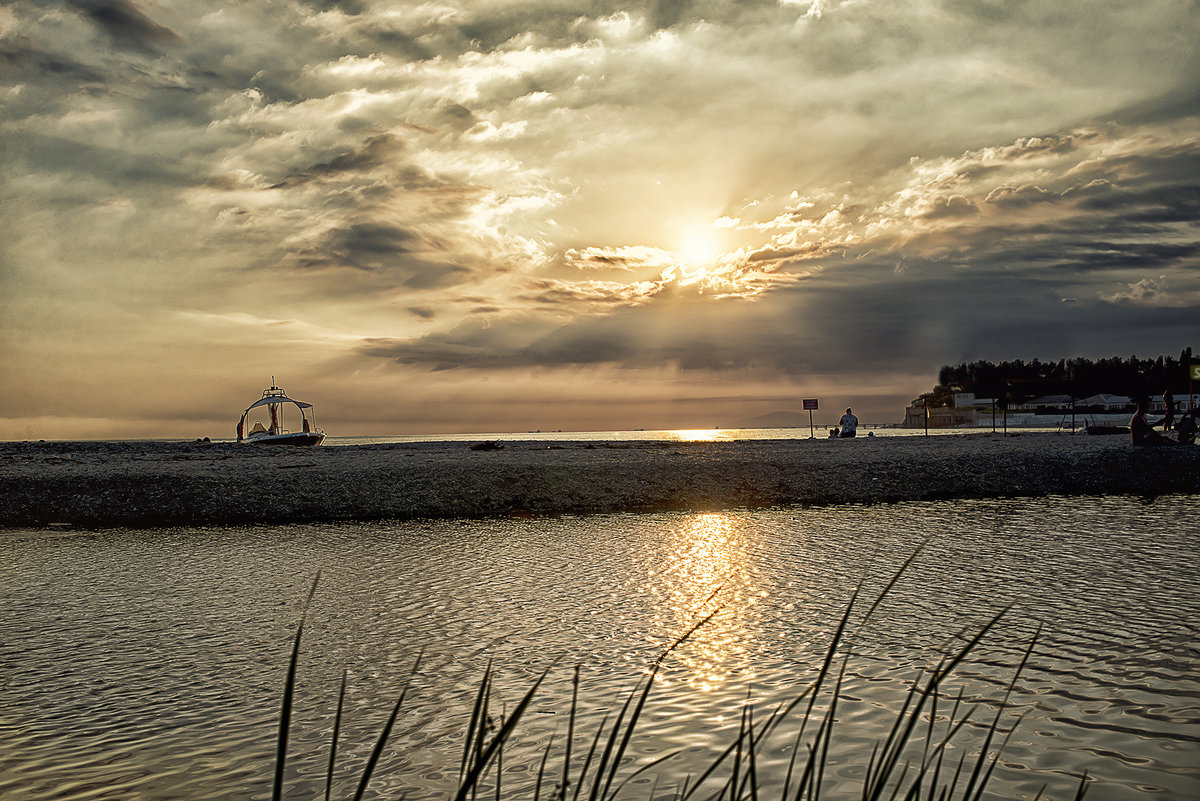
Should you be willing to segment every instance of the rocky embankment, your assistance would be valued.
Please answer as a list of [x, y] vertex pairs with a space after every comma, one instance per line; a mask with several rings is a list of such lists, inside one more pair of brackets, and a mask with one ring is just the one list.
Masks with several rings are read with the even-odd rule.
[[679, 510], [1060, 494], [1159, 494], [1200, 492], [1200, 446], [1137, 448], [1124, 437], [1048, 433], [1013, 436], [986, 434], [702, 443], [636, 442], [508, 442], [496, 449], [473, 449], [463, 442], [344, 446], [291, 449], [221, 443], [90, 442], [0, 443], [0, 527], [67, 524], [81, 527], [207, 525]]

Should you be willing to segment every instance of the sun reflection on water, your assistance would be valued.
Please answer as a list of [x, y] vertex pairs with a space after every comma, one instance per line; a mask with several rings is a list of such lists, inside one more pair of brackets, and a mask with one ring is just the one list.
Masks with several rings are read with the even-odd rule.
[[711, 614], [712, 618], [695, 632], [672, 658], [686, 667], [684, 680], [695, 689], [709, 691], [724, 683], [734, 671], [744, 668], [738, 675], [739, 682], [754, 679], [746, 656], [751, 651], [759, 617], [757, 605], [760, 596], [745, 545], [745, 521], [724, 514], [714, 513], [693, 516], [673, 533], [669, 561], [665, 568], [649, 575], [650, 589], [660, 599], [655, 621], [666, 640], [677, 636]]
[[713, 429], [685, 429], [672, 431], [673, 438], [682, 442], [707, 442], [727, 439], [731, 439], [731, 432], [724, 429], [717, 428]]

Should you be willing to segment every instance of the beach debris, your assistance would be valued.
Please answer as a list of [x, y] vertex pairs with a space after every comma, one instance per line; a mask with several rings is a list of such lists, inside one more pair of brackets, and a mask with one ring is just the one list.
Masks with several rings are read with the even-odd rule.
[[487, 441], [483, 442], [470, 444], [470, 450], [475, 451], [494, 451], [503, 449], [504, 445], [498, 441]]

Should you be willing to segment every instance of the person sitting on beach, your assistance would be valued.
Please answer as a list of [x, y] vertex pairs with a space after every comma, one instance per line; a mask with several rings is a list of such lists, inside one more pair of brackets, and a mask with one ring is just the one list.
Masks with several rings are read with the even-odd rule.
[[1154, 426], [1161, 424], [1161, 420], [1151, 423], [1146, 416], [1150, 403], [1148, 397], [1142, 397], [1137, 400], [1136, 410], [1130, 422], [1131, 435], [1133, 444], [1150, 446], [1168, 444], [1173, 445], [1177, 443], [1154, 430]]
[[1197, 422], [1197, 415], [1200, 414], [1200, 409], [1194, 408], [1183, 414], [1175, 427], [1178, 444], [1194, 444], [1198, 427]]
[[840, 435], [841, 438], [851, 438], [856, 436], [856, 431], [858, 423], [858, 418], [852, 413], [852, 409], [848, 407], [845, 414], [840, 419], [839, 424], [841, 428]]

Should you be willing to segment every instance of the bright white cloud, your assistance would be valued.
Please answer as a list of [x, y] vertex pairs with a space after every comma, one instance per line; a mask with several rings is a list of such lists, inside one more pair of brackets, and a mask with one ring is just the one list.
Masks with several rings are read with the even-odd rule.
[[[71, 357], [71, 334], [89, 333], [88, 364], [121, 364], [119, 383], [97, 371], [88, 390], [120, 410], [125, 387], [171, 372], [174, 385], [222, 374], [294, 359], [314, 379], [317, 360], [345, 377], [448, 366], [483, 375], [509, 365], [558, 382], [582, 365], [605, 365], [605, 380], [708, 371], [730, 389], [835, 372], [843, 363], [905, 363], [910, 376], [999, 342], [1048, 355], [1109, 341], [1100, 313], [1116, 311], [1141, 350], [1173, 350], [1196, 301], [1197, 107], [1196, 14], [1172, 0], [1082, 9], [932, 1], [714, 4], [362, 2], [322, 10], [310, 4], [123, 3], [125, 16], [100, 13], [104, 4], [19, 0], [0, 9], [0, 142], [7, 156], [0, 168], [0, 367], [24, 382], [0, 402], [0, 417], [30, 417], [84, 357]], [[236, 330], [263, 336], [270, 345], [242, 363], [204, 345]], [[993, 303], [966, 313], [984, 291]], [[871, 355], [841, 359], [843, 346]]]

